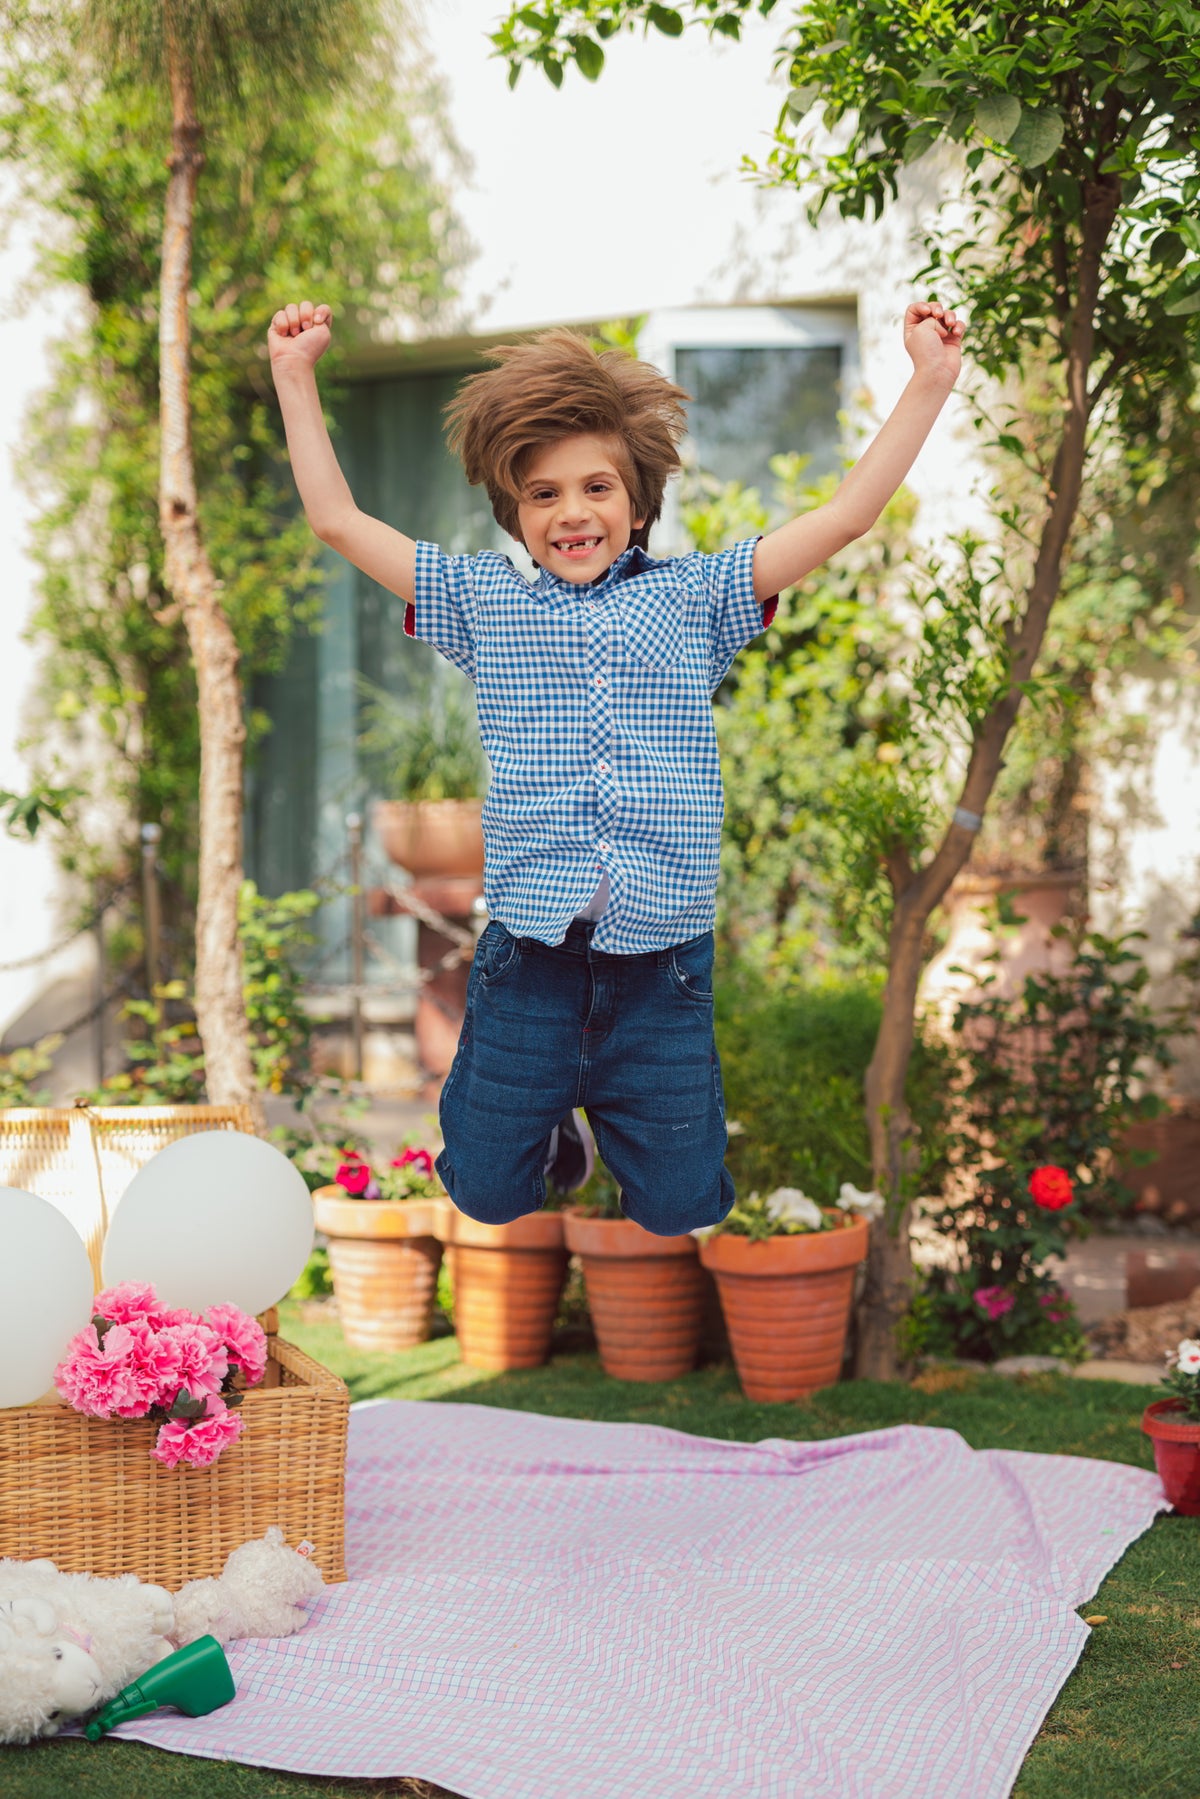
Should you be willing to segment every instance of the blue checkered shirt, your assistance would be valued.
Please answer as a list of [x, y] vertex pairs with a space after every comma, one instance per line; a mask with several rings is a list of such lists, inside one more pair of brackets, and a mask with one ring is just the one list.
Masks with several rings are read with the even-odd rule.
[[449, 556], [427, 541], [417, 545], [415, 600], [405, 621], [410, 634], [430, 643], [475, 681], [481, 734], [493, 775], [483, 813], [486, 857], [485, 896], [490, 913], [515, 934], [557, 944], [607, 872], [611, 896], [593, 935], [596, 949], [619, 954], [666, 948], [713, 928], [724, 795], [710, 698], [739, 650], [763, 628], [764, 610], [753, 594], [753, 538], [718, 554], [653, 560], [637, 547], [626, 550], [594, 585], [573, 584], [541, 570], [532, 584], [503, 555]]

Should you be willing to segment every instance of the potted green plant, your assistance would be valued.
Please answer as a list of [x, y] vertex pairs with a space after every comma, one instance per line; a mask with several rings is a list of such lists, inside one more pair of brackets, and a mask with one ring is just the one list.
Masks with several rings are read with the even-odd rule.
[[703, 1322], [705, 1282], [692, 1236], [662, 1237], [650, 1233], [621, 1213], [619, 1189], [610, 1173], [599, 1164], [579, 1199], [564, 1215], [566, 1247], [580, 1258], [602, 1366], [611, 1377], [629, 1381], [663, 1381], [678, 1378], [695, 1367]]
[[472, 695], [444, 682], [411, 705], [371, 683], [360, 681], [364, 726], [358, 740], [362, 769], [372, 789], [383, 796], [373, 808], [374, 827], [390, 859], [416, 877], [467, 877], [483, 875], [484, 855], [481, 815], [487, 776]]
[[1170, 1365], [1164, 1380], [1171, 1396], [1152, 1403], [1143, 1414], [1142, 1429], [1152, 1439], [1156, 1465], [1167, 1499], [1178, 1513], [1192, 1517], [1200, 1516], [1200, 1339], [1183, 1339], [1169, 1361]]
[[344, 1337], [352, 1348], [393, 1351], [411, 1347], [430, 1338], [442, 1246], [438, 1232], [440, 1211], [447, 1201], [428, 1149], [404, 1144], [390, 1162], [376, 1170], [360, 1153], [344, 1151], [332, 1182], [313, 1191], [315, 1225], [327, 1238], [330, 1271]]
[[700, 1235], [700, 1260], [715, 1275], [739, 1379], [747, 1398], [757, 1401], [793, 1400], [836, 1381], [841, 1373], [857, 1266], [868, 1254], [868, 1220], [882, 1211], [882, 1199], [844, 1183], [837, 1206], [824, 1208], [797, 1189], [779, 1188], [762, 1198], [756, 1191], [736, 1203], [722, 1223]]

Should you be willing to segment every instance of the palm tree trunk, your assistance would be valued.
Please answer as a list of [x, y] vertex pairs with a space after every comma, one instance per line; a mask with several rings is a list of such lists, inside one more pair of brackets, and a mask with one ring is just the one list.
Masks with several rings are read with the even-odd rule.
[[865, 1085], [875, 1184], [888, 1200], [886, 1215], [872, 1226], [866, 1276], [857, 1319], [856, 1373], [863, 1378], [894, 1379], [901, 1370], [896, 1330], [909, 1307], [913, 1281], [910, 1238], [911, 1205], [903, 1181], [911, 1124], [905, 1096], [927, 922], [968, 859], [975, 839], [971, 818], [982, 819], [1002, 764], [1004, 748], [1043, 641], [1050, 611], [1060, 591], [1063, 560], [1078, 507], [1088, 450], [1087, 431], [1093, 400], [1089, 385], [1103, 253], [1119, 207], [1119, 177], [1107, 174], [1085, 184], [1081, 238], [1074, 306], [1063, 321], [1066, 353], [1066, 399], [1036, 563], [1021, 620], [1010, 632], [1011, 678], [1009, 689], [977, 727], [957, 813], [930, 862], [917, 871], [899, 845], [887, 859], [894, 902], [883, 1016]]
[[204, 159], [190, 64], [176, 12], [181, 0], [163, 0], [163, 21], [173, 113], [170, 173], [165, 204], [160, 302], [160, 521], [164, 539], [166, 584], [184, 619], [197, 679], [200, 737], [199, 877], [196, 934], [196, 1013], [205, 1056], [207, 1093], [211, 1104], [250, 1104], [261, 1126], [261, 1104], [253, 1076], [237, 914], [242, 874], [243, 767], [245, 734], [237, 643], [222, 605], [200, 531], [192, 454], [189, 391], [190, 330], [189, 307], [192, 231], [197, 180]]

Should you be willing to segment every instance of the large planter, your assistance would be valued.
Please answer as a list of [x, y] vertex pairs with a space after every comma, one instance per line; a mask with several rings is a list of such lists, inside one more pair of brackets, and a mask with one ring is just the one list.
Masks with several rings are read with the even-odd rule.
[[432, 876], [455, 877], [482, 876], [484, 865], [484, 846], [481, 820], [482, 800], [445, 800], [379, 802], [373, 809], [374, 828], [389, 858], [415, 877]]
[[344, 1337], [352, 1348], [393, 1351], [409, 1348], [430, 1338], [442, 1246], [436, 1230], [442, 1202], [436, 1199], [396, 1202], [365, 1200], [349, 1196], [338, 1185], [318, 1189], [313, 1196], [316, 1227], [327, 1237], [331, 1273]]
[[580, 1256], [602, 1364], [609, 1375], [625, 1381], [664, 1381], [678, 1378], [696, 1366], [703, 1317], [704, 1281], [693, 1237], [658, 1237], [630, 1220], [593, 1217], [575, 1208], [565, 1212], [566, 1248]]
[[757, 1401], [794, 1400], [837, 1381], [842, 1368], [856, 1267], [867, 1255], [869, 1226], [862, 1218], [846, 1220], [839, 1213], [836, 1230], [776, 1237], [762, 1241], [720, 1232], [700, 1244], [701, 1262], [715, 1274], [739, 1379], [747, 1398]]
[[1167, 1498], [1179, 1514], [1200, 1518], [1200, 1424], [1182, 1417], [1183, 1402], [1179, 1398], [1171, 1397], [1151, 1403], [1142, 1418], [1142, 1429], [1152, 1439], [1156, 1466]]
[[438, 1220], [451, 1275], [455, 1327], [464, 1364], [491, 1372], [539, 1366], [548, 1359], [552, 1331], [568, 1264], [561, 1213], [536, 1211], [507, 1224], [491, 1225], [474, 1221], [446, 1203]]

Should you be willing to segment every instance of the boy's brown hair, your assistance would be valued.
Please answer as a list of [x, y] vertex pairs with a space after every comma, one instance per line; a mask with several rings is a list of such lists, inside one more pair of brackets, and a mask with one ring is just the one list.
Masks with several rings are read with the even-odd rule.
[[505, 532], [521, 541], [518, 512], [524, 474], [535, 451], [571, 435], [591, 434], [613, 440], [618, 448], [617, 462], [632, 503], [632, 516], [645, 519], [630, 541], [646, 549], [650, 527], [660, 517], [667, 478], [680, 467], [678, 445], [686, 430], [684, 402], [691, 397], [652, 366], [619, 349], [596, 351], [583, 335], [558, 327], [523, 343], [495, 347], [486, 354], [499, 365], [467, 378], [446, 411], [449, 447], [461, 458], [469, 483], [486, 487], [496, 520]]

